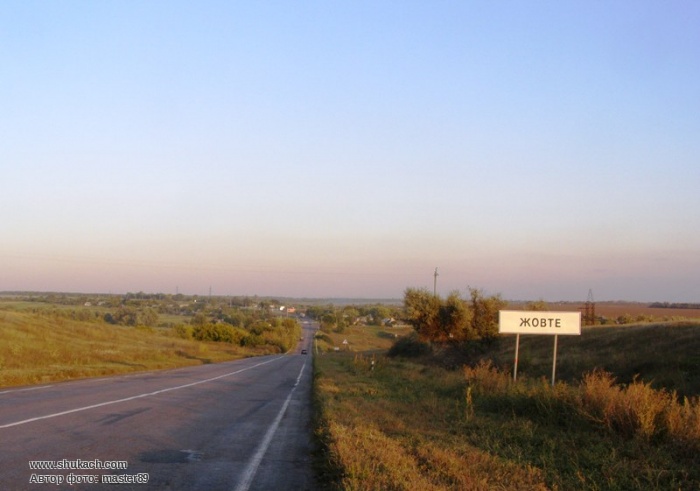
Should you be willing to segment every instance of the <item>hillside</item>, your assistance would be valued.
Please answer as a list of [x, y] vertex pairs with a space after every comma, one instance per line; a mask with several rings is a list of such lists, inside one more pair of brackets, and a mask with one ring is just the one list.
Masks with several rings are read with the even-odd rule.
[[127, 326], [110, 324], [93, 315], [87, 310], [75, 311], [50, 308], [29, 309], [24, 305], [4, 304], [0, 310], [0, 387], [46, 383], [70, 379], [110, 375], [147, 370], [163, 369], [235, 359], [249, 355], [252, 351], [229, 343], [205, 342], [182, 338], [175, 329], [140, 326]]
[[[654, 388], [664, 388], [677, 391], [681, 395], [700, 395], [700, 321], [687, 321], [616, 326], [583, 327], [581, 336], [559, 336], [556, 368], [557, 380], [573, 382], [579, 381], [584, 373], [599, 369], [609, 372], [615, 376], [620, 383], [629, 383], [636, 377], [651, 384]], [[520, 342], [518, 375], [549, 378], [552, 370], [553, 336], [521, 336]], [[499, 339], [479, 357], [493, 360], [496, 365], [509, 371], [513, 368], [515, 345], [515, 335], [509, 335]]]
[[389, 357], [384, 354], [391, 331], [377, 328], [352, 328], [341, 334], [323, 333], [324, 349], [346, 339], [350, 348], [344, 351], [323, 351], [315, 357], [317, 421], [316, 434], [322, 450], [316, 458], [321, 480], [326, 489], [450, 490], [454, 489], [551, 490], [635, 490], [698, 489], [700, 482], [700, 404], [698, 383], [700, 323], [682, 323], [586, 328], [580, 337], [559, 336], [558, 385], [551, 387], [552, 338], [548, 336], [521, 336], [521, 367], [517, 383], [512, 382], [514, 336], [501, 338], [493, 343], [454, 346], [417, 357]]

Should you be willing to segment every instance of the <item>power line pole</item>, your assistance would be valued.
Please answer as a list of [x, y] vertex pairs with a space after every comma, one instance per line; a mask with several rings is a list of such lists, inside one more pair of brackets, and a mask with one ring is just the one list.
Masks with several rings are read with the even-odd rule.
[[594, 302], [592, 289], [589, 289], [588, 296], [586, 304], [585, 321], [585, 325], [595, 325], [595, 302]]
[[587, 300], [584, 305], [578, 309], [583, 311], [582, 318], [583, 325], [587, 326], [595, 324], [595, 302], [593, 298], [593, 294], [592, 289], [589, 289]]
[[437, 278], [439, 276], [438, 273], [438, 269], [436, 266], [434, 274], [434, 296], [436, 296], [436, 292]]

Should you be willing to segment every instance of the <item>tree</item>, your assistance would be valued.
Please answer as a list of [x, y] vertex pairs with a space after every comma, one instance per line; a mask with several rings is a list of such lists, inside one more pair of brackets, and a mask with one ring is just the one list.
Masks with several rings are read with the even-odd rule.
[[407, 322], [413, 326], [421, 339], [434, 342], [457, 341], [487, 338], [495, 337], [498, 333], [498, 311], [507, 304], [497, 295], [486, 298], [481, 291], [476, 289], [470, 289], [470, 301], [463, 300], [457, 291], [451, 292], [445, 300], [425, 289], [407, 288], [404, 295], [404, 305]]
[[498, 336], [498, 312], [506, 306], [508, 303], [501, 299], [500, 295], [494, 295], [486, 298], [481, 290], [473, 288], [469, 288], [471, 301], [471, 307], [472, 313], [470, 337], [474, 339], [485, 338], [494, 338]]
[[357, 319], [360, 315], [358, 309], [353, 306], [347, 306], [343, 308], [342, 313], [343, 317], [347, 319], [350, 324], [353, 324]]
[[134, 326], [138, 325], [138, 314], [136, 310], [130, 307], [119, 307], [113, 315], [113, 319], [114, 323], [122, 325]]
[[333, 328], [336, 324], [336, 314], [328, 312], [322, 315], [320, 319], [320, 330], [327, 332], [331, 332]]
[[405, 292], [404, 303], [408, 321], [416, 330], [422, 340], [427, 340], [437, 342], [463, 340], [468, 333], [467, 329], [470, 316], [467, 306], [457, 291], [453, 292], [444, 300], [425, 289], [408, 288]]
[[386, 307], [382, 305], [377, 305], [370, 308], [369, 312], [372, 317], [372, 325], [380, 326], [383, 322], [383, 320], [390, 317], [390, 310]]
[[145, 308], [140, 314], [138, 321], [140, 325], [153, 326], [157, 326], [159, 319], [159, 315], [154, 309], [150, 308]]
[[407, 288], [404, 293], [404, 306], [406, 313], [406, 320], [417, 332], [421, 340], [434, 340], [438, 338], [439, 328], [439, 313], [440, 301], [438, 296], [434, 295], [424, 288], [419, 289], [415, 288]]
[[452, 291], [443, 304], [441, 304], [439, 310], [441, 333], [443, 339], [447, 339], [455, 341], [460, 340], [467, 339], [469, 334], [468, 326], [472, 316], [464, 300], [460, 296], [458, 291]]

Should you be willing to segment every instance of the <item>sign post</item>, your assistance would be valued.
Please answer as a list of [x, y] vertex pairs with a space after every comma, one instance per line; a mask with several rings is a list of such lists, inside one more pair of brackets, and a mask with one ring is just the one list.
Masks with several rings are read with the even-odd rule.
[[558, 335], [554, 335], [554, 343], [553, 356], [552, 377], [552, 386], [556, 385], [555, 384], [556, 362], [557, 353], [557, 349]]
[[519, 348], [520, 336], [519, 332], [516, 336], [515, 357], [513, 379], [514, 383], [517, 379], [517, 374], [518, 360]]
[[554, 347], [552, 377], [552, 387], [555, 383], [558, 335], [581, 335], [581, 312], [552, 312], [530, 311], [512, 311], [500, 310], [499, 315], [499, 334], [517, 334], [516, 342], [514, 370], [513, 381], [517, 378], [518, 355], [520, 334], [554, 335]]

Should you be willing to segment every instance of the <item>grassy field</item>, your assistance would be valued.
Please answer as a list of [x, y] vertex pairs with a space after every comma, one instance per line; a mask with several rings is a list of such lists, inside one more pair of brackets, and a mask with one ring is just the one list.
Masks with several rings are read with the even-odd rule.
[[[316, 460], [321, 483], [328, 489], [370, 490], [454, 490], [588, 489], [593, 490], [700, 489], [700, 323], [687, 321], [584, 328], [582, 336], [560, 336], [556, 388], [550, 386], [553, 339], [548, 336], [521, 336], [518, 384], [511, 382], [515, 336], [503, 337], [492, 343], [437, 349], [419, 358], [389, 358], [385, 353], [399, 338], [408, 339], [411, 327], [348, 327], [344, 332], [318, 333], [314, 341], [314, 399], [319, 450]], [[0, 304], [0, 387], [218, 362], [265, 352], [228, 343], [214, 343], [182, 339], [175, 328], [125, 326], [106, 323], [103, 319], [110, 307], [79, 308], [19, 301]], [[183, 317], [172, 316], [172, 324]]]
[[[675, 390], [681, 395], [696, 396], [700, 394], [700, 322], [670, 322], [610, 327], [583, 327], [581, 336], [559, 336], [557, 359], [557, 380], [572, 382], [580, 381], [584, 373], [599, 369], [613, 373], [620, 383], [630, 383], [636, 377], [649, 383], [654, 387]], [[550, 377], [552, 368], [553, 336], [521, 336], [518, 373], [532, 377]], [[515, 335], [503, 336], [485, 355], [505, 370], [512, 370], [515, 348]]]
[[[630, 374], [640, 357], [654, 355], [656, 376], [678, 385], [678, 374], [663, 375], [668, 367], [696, 373], [700, 324], [658, 325], [617, 328], [593, 328], [578, 339], [579, 347], [560, 343], [560, 369], [567, 382], [550, 387], [552, 339], [522, 341], [529, 360], [515, 385], [506, 361], [502, 370], [487, 362], [471, 368], [446, 369], [436, 364], [434, 358], [411, 359], [389, 358], [380, 352], [392, 341], [384, 329], [352, 328], [341, 335], [328, 335], [327, 348], [347, 338], [350, 350], [324, 353], [315, 357], [316, 432], [321, 446], [317, 461], [322, 482], [329, 489], [370, 490], [524, 490], [548, 489], [633, 490], [700, 489], [700, 401], [693, 397], [685, 399], [670, 391], [631, 376], [631, 384], [617, 385], [615, 369]], [[482, 352], [482, 357], [510, 359], [513, 340], [506, 338]], [[690, 394], [698, 394], [697, 383], [686, 380], [679, 384]], [[605, 366], [614, 376], [598, 371], [583, 377], [582, 372]], [[638, 365], [640, 378], [650, 365]]]
[[[647, 303], [616, 301], [607, 301], [603, 302], [595, 302], [595, 317], [604, 318], [610, 324], [614, 324], [618, 319], [623, 319], [627, 322], [648, 322], [653, 321], [658, 322], [688, 320], [700, 320], [700, 309], [669, 307], [671, 308], [652, 307]], [[584, 311], [585, 302], [551, 302], [546, 304], [547, 310], [556, 311]], [[508, 309], [519, 310], [526, 307], [527, 302], [513, 302], [508, 305]]]
[[359, 352], [369, 355], [374, 352], [378, 353], [382, 353], [389, 349], [398, 338], [413, 332], [413, 329], [407, 326], [400, 326], [398, 327], [357, 327], [349, 328], [344, 333], [330, 332], [332, 333], [318, 332], [315, 339], [315, 348], [318, 353], [324, 354], [330, 352], [335, 352], [336, 347], [341, 352], [350, 352], [354, 353]]
[[145, 370], [165, 369], [234, 359], [251, 355], [250, 351], [227, 343], [206, 343], [178, 338], [172, 329], [118, 326], [94, 320], [85, 321], [72, 319], [55, 310], [36, 310], [36, 305], [6, 305], [0, 311], [0, 387], [44, 383], [79, 378], [110, 375]]

